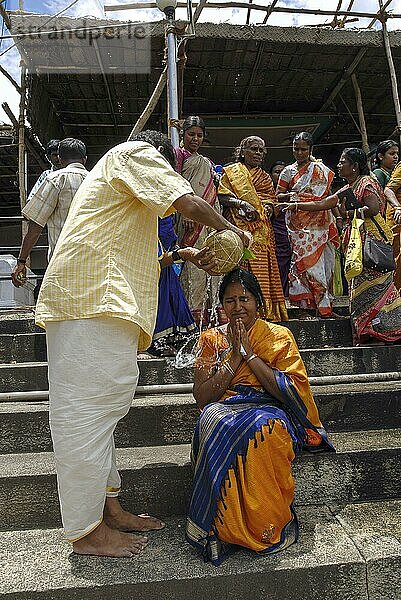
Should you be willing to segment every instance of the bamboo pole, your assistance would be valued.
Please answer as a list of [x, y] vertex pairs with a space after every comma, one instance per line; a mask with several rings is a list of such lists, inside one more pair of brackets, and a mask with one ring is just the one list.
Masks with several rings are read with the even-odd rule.
[[272, 1], [269, 7], [268, 6], [267, 14], [266, 14], [262, 23], [262, 25], [264, 25], [268, 22], [267, 21], [272, 13], [278, 1], [279, 0], [272, 0]]
[[[368, 137], [365, 118], [364, 113], [363, 102], [361, 92], [357, 78], [356, 74], [354, 72], [351, 76], [351, 78], [355, 94], [358, 114], [361, 134], [362, 138], [362, 148], [368, 157], [370, 150], [368, 141]], [[370, 166], [370, 161], [368, 160], [369, 168]]]
[[367, 28], [370, 29], [378, 19], [381, 15], [384, 10], [390, 5], [393, 0], [387, 0], [383, 7], [381, 9], [378, 13], [376, 17], [370, 22]]
[[167, 65], [163, 71], [149, 100], [144, 110], [138, 119], [133, 128], [128, 138], [128, 142], [138, 133], [142, 130], [153, 112], [160, 98], [166, 84], [167, 78]]
[[[252, 10], [255, 10], [269, 13], [274, 12], [293, 14], [305, 14], [321, 16], [339, 16], [352, 17], [371, 18], [376, 19], [378, 14], [364, 11], [330, 10], [295, 8], [280, 6], [275, 6], [272, 10], [270, 6], [258, 4], [252, 4]], [[156, 2], [149, 2], [139, 3], [135, 2], [122, 5], [105, 5], [103, 9], [107, 12], [151, 8], [157, 8]], [[238, 1], [213, 2], [209, 1], [207, 8], [229, 9], [236, 8], [249, 9], [249, 2]], [[177, 2], [177, 8], [186, 8], [186, 2]], [[388, 18], [400, 18], [401, 14], [388, 14]]]
[[[153, 92], [145, 108], [138, 119], [128, 137], [128, 141], [132, 140], [133, 137], [143, 129], [154, 110], [161, 96], [167, 81], [167, 64], [161, 74]], [[193, 17], [194, 25], [198, 20], [208, 0], [200, 0]], [[180, 48], [181, 44], [178, 45], [178, 53], [180, 53]], [[186, 63], [186, 56], [185, 61]]]
[[[401, 109], [398, 88], [396, 73], [394, 65], [388, 31], [386, 23], [387, 16], [384, 12], [383, 5], [383, 1], [379, 0], [380, 8], [382, 12], [382, 16], [381, 20], [382, 24], [382, 32], [385, 50], [389, 68], [391, 85], [394, 105], [396, 118], [396, 122], [399, 133], [401, 132]], [[401, 143], [401, 133], [400, 135], [400, 145]]]
[[[35, 159], [38, 165], [44, 170], [48, 168], [48, 165], [41, 157], [29, 140], [25, 138], [25, 141], [27, 148], [32, 155]], [[6, 101], [1, 104], [4, 111], [10, 119], [10, 120], [14, 127], [16, 132], [18, 132], [18, 121]], [[18, 146], [18, 144], [15, 145]]]

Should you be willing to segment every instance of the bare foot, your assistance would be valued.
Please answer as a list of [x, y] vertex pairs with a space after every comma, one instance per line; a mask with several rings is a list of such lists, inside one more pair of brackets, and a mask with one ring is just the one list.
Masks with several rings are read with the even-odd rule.
[[123, 510], [117, 498], [109, 497], [106, 500], [104, 512], [104, 520], [110, 528], [125, 532], [137, 531], [144, 532], [154, 530], [160, 530], [165, 527], [165, 523], [154, 517], [147, 515], [135, 515], [127, 511]]
[[147, 544], [147, 538], [144, 536], [137, 536], [132, 534], [124, 533], [110, 528], [106, 523], [102, 522], [96, 529], [86, 536], [73, 543], [73, 551], [78, 554], [87, 555], [117, 557], [130, 557], [135, 555], [139, 555]]

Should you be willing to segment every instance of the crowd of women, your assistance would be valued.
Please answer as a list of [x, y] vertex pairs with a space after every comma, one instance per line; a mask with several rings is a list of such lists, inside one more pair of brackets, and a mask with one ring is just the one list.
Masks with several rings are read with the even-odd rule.
[[[333, 299], [348, 289], [354, 344], [393, 343], [401, 338], [401, 256], [400, 247], [401, 225], [401, 165], [398, 144], [391, 139], [378, 143], [374, 158], [377, 168], [371, 171], [368, 157], [361, 149], [345, 148], [339, 159], [336, 178], [334, 171], [313, 155], [313, 138], [309, 132], [297, 133], [293, 140], [294, 163], [287, 165], [281, 160], [272, 164], [269, 171], [264, 170], [267, 148], [264, 140], [256, 136], [245, 137], [234, 150], [232, 162], [223, 167], [215, 165], [199, 151], [206, 135], [204, 121], [199, 116], [189, 116], [182, 124], [181, 146], [176, 149], [176, 169], [190, 182], [194, 192], [222, 213], [229, 221], [253, 235], [252, 257], [242, 262], [242, 267], [257, 277], [265, 300], [267, 321], [282, 322], [288, 320], [287, 305], [298, 307], [297, 318], [306, 319], [339, 317], [333, 311]], [[159, 311], [155, 333], [150, 353], [157, 356], [174, 355], [185, 339], [199, 327], [226, 322], [227, 317], [218, 299], [219, 277], [210, 277], [190, 261], [191, 249], [202, 247], [209, 232], [201, 225], [184, 218], [167, 217], [159, 222], [159, 255], [162, 268], [167, 252], [173, 257], [168, 266], [161, 269], [159, 292]], [[396, 266], [395, 271], [385, 272], [364, 267], [360, 273], [348, 282], [344, 278], [344, 258], [347, 252], [355, 210], [348, 210], [336, 192], [349, 188], [353, 190], [358, 204], [356, 211], [363, 224], [360, 230], [362, 244], [367, 235], [393, 244]]]
[[[233, 162], [224, 166], [217, 180], [211, 162], [197, 152], [206, 134], [203, 120], [191, 116], [183, 124], [183, 148], [177, 151], [178, 169], [207, 201], [219, 208], [227, 219], [253, 235], [253, 258], [226, 274], [219, 283], [218, 299], [203, 273], [181, 274], [181, 282], [198, 324], [207, 302], [218, 302], [227, 321], [205, 329], [200, 335], [195, 365], [193, 394], [200, 412], [192, 442], [193, 484], [186, 530], [187, 540], [209, 561], [216, 565], [237, 548], [244, 547], [267, 555], [287, 548], [298, 539], [298, 525], [294, 507], [294, 481], [290, 465], [300, 451], [333, 451], [332, 446], [322, 425], [298, 348], [290, 331], [279, 323], [287, 320], [286, 297], [292, 306], [298, 306], [298, 318], [334, 318], [333, 301], [335, 293], [344, 286], [349, 292], [354, 345], [396, 343], [401, 339], [401, 267], [400, 246], [401, 224], [401, 165], [398, 161], [398, 146], [392, 139], [379, 143], [376, 150], [376, 169], [372, 172], [365, 152], [357, 148], [345, 148], [339, 157], [337, 174], [313, 155], [313, 140], [310, 133], [300, 132], [293, 139], [294, 163], [287, 165], [280, 161], [273, 164], [268, 174], [263, 168], [267, 144], [256, 135], [243, 139], [235, 150]], [[380, 261], [369, 264], [362, 260], [364, 243], [368, 239], [394, 247], [393, 268], [384, 268]], [[206, 233], [195, 223], [183, 222], [177, 228], [178, 240], [184, 247], [203, 243]], [[345, 280], [343, 267], [352, 249], [355, 222], [361, 255], [359, 267]]]

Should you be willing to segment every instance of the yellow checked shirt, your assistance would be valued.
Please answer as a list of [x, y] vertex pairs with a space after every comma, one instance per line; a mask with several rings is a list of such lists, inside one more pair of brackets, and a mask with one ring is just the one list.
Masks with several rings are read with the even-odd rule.
[[36, 323], [45, 328], [46, 322], [107, 316], [122, 318], [137, 323], [141, 329], [138, 350], [145, 350], [150, 343], [156, 319], [158, 290], [158, 262], [157, 257], [158, 219], [174, 212], [173, 202], [184, 194], [193, 193], [190, 184], [176, 172], [153, 146], [144, 142], [126, 142], [108, 151], [89, 173], [76, 194], [43, 281], [36, 308]]

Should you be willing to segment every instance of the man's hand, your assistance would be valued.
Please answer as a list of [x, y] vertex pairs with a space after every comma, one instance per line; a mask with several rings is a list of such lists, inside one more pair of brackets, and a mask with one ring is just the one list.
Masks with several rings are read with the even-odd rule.
[[17, 263], [17, 264], [14, 270], [11, 275], [13, 285], [18, 288], [19, 287], [20, 287], [25, 284], [26, 278], [26, 267], [25, 265], [21, 263]]
[[206, 246], [206, 247], [200, 250], [192, 247], [188, 247], [179, 249], [179, 253], [183, 260], [189, 261], [199, 268], [207, 272], [208, 273], [213, 274], [214, 270], [217, 265], [217, 260], [214, 252], [212, 251]]

